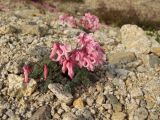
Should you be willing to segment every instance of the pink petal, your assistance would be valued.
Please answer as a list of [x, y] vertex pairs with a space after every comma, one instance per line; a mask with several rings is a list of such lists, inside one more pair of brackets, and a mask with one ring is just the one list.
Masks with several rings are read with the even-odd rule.
[[67, 69], [67, 65], [66, 67], [67, 63], [66, 59], [63, 63], [62, 68], [62, 72], [65, 73]]
[[44, 76], [44, 80], [46, 80], [48, 76], [48, 67], [46, 63], [44, 66], [44, 73], [43, 71]]
[[31, 70], [28, 65], [24, 65], [23, 68], [24, 80], [25, 83], [28, 83], [29, 81], [29, 74], [31, 71]]
[[72, 80], [74, 75], [73, 69], [73, 67], [72, 63], [67, 63], [68, 75], [69, 75]]

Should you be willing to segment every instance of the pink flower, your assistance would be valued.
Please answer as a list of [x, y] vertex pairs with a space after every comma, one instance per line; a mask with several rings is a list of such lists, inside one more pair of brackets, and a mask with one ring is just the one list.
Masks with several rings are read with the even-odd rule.
[[66, 24], [70, 27], [77, 27], [77, 23], [75, 18], [72, 16], [68, 14], [64, 14], [64, 15], [59, 16], [59, 21], [60, 19], [61, 24]]
[[79, 34], [78, 39], [78, 43], [82, 46], [84, 46], [89, 42], [94, 39], [92, 35], [93, 34], [88, 34], [83, 32]]
[[56, 43], [53, 44], [52, 49], [50, 56], [50, 59], [54, 61], [63, 61], [64, 57], [68, 59], [68, 53], [70, 52], [71, 48], [70, 46], [65, 45], [61, 43], [56, 42]]
[[64, 74], [67, 70], [68, 72], [68, 74], [71, 79], [73, 79], [74, 73], [73, 69], [74, 65], [74, 62], [71, 60], [64, 60], [62, 66], [62, 71]]
[[46, 63], [44, 66], [44, 71], [43, 72], [44, 76], [44, 80], [46, 80], [48, 76], [48, 67]]
[[99, 29], [99, 20], [97, 16], [93, 15], [90, 13], [85, 13], [85, 15], [81, 18], [80, 23], [82, 26], [83, 27], [88, 30], [90, 30], [95, 31]]
[[25, 83], [29, 83], [29, 75], [31, 71], [31, 69], [28, 65], [24, 65], [23, 68], [24, 80]]
[[[81, 46], [81, 52], [80, 50], [78, 54], [77, 52], [77, 58], [80, 58], [79, 66], [82, 67], [82, 66], [87, 68], [89, 70], [93, 71], [95, 67], [103, 63], [105, 59], [104, 60], [105, 56], [104, 58], [105, 55], [103, 50], [100, 45], [95, 39], [92, 34], [80, 33], [79, 38], [78, 36], [78, 41]], [[78, 56], [82, 55], [81, 56], [81, 57]]]
[[70, 78], [73, 79], [74, 73], [74, 67], [78, 67], [82, 68], [82, 67], [86, 68], [91, 71], [94, 71], [95, 67], [101, 64], [105, 61], [105, 55], [103, 50], [100, 45], [95, 39], [92, 34], [83, 33], [79, 33], [81, 34], [78, 37], [78, 45], [76, 49], [71, 50], [68, 46], [61, 43], [54, 43], [52, 49], [50, 56], [50, 60], [51, 59], [54, 61], [58, 61], [62, 66], [62, 71], [64, 74], [67, 70]]

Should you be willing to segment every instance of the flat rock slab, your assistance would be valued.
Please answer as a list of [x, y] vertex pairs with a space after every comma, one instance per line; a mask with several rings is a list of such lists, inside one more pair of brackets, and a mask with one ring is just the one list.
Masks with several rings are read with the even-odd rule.
[[67, 103], [71, 103], [73, 99], [73, 98], [72, 94], [64, 91], [63, 87], [64, 86], [58, 83], [54, 83], [56, 84], [49, 84], [48, 87], [60, 101]]

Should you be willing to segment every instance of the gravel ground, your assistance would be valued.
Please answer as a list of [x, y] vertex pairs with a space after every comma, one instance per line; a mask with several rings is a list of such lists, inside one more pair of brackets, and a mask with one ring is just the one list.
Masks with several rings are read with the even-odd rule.
[[[15, 7], [12, 5], [8, 11], [0, 11], [0, 119], [5, 120], [83, 120], [160, 120], [160, 45], [156, 40], [156, 35], [148, 36], [143, 29], [135, 25], [124, 25], [120, 28], [116, 27], [108, 26], [102, 24], [99, 30], [94, 33], [94, 35], [104, 48], [108, 61], [93, 74], [96, 76], [97, 81], [85, 87], [84, 85], [77, 87], [73, 93], [71, 93], [64, 91], [64, 85], [69, 79], [61, 75], [59, 71], [53, 76], [53, 82], [49, 84], [46, 92], [41, 92], [38, 88], [44, 85], [31, 78], [29, 85], [23, 85], [22, 65], [25, 63], [38, 62], [43, 60], [48, 57], [53, 42], [58, 41], [70, 43], [73, 47], [75, 44], [75, 38], [78, 33], [82, 31], [81, 29], [76, 29], [58, 25], [58, 16], [63, 13], [57, 12], [53, 13], [47, 12], [46, 13], [31, 6], [27, 5], [18, 5]], [[58, 80], [63, 82], [57, 82]]]

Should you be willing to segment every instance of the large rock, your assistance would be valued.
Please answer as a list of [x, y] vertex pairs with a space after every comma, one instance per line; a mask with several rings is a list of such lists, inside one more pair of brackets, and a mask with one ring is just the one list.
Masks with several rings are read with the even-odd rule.
[[17, 75], [11, 74], [8, 75], [9, 87], [8, 92], [9, 96], [14, 97], [30, 96], [35, 90], [37, 86], [37, 84], [35, 80], [34, 79], [30, 79], [30, 82], [27, 84], [25, 84], [23, 79], [25, 78], [22, 77]]
[[48, 87], [60, 101], [63, 101], [65, 103], [71, 103], [73, 99], [73, 98], [72, 94], [64, 91], [63, 87], [64, 86], [58, 83], [54, 83], [56, 84], [49, 84]]
[[158, 0], [85, 0], [85, 4], [87, 5], [87, 8], [89, 8], [107, 22], [112, 21], [120, 23], [138, 23], [148, 25], [150, 24], [155, 25], [155, 26], [160, 24], [160, 6], [160, 1]]
[[131, 25], [130, 24], [122, 26], [120, 30], [121, 36], [121, 41], [125, 46], [128, 50], [136, 53], [146, 53], [150, 52], [150, 49], [152, 44], [150, 40], [148, 38], [143, 30], [144, 29], [142, 29], [139, 27], [135, 25]]
[[132, 25], [128, 24], [127, 25], [123, 25], [120, 30], [120, 36], [122, 44], [126, 47], [127, 51], [135, 52], [136, 54], [141, 53], [147, 53], [152, 52], [156, 54], [157, 56], [159, 53], [160, 44], [154, 39], [147, 36], [144, 30], [136, 25]]

